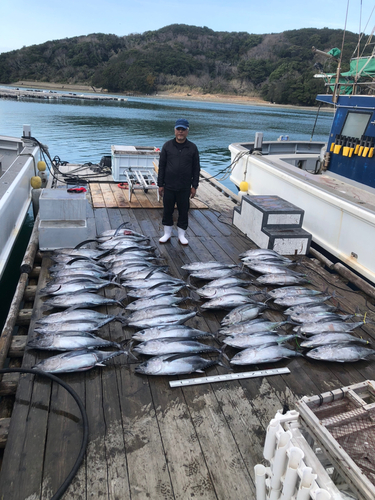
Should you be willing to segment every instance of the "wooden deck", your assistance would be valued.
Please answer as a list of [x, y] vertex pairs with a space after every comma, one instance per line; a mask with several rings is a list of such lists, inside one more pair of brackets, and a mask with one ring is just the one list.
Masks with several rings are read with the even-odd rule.
[[[136, 374], [133, 365], [124, 355], [111, 360], [107, 367], [61, 376], [78, 394], [86, 406], [90, 428], [88, 449], [84, 462], [63, 499], [180, 500], [190, 499], [219, 500], [242, 500], [255, 498], [253, 466], [261, 462], [266, 428], [278, 409], [288, 406], [292, 409], [295, 401], [305, 395], [317, 394], [375, 377], [374, 362], [348, 364], [313, 362], [302, 357], [257, 367], [242, 367], [240, 371], [288, 366], [291, 374], [171, 389], [168, 381], [177, 377], [149, 377]], [[82, 424], [76, 404], [59, 385], [24, 374], [20, 380], [0, 477], [0, 497], [5, 500], [50, 499], [69, 472], [78, 454], [82, 435]], [[177, 277], [188, 277], [180, 267], [187, 262], [215, 260], [238, 264], [238, 253], [255, 246], [230, 223], [234, 201], [211, 185], [202, 183], [197, 193], [209, 208], [191, 210], [188, 232], [189, 246], [181, 247], [174, 236], [168, 245], [160, 245], [157, 240], [162, 232], [161, 210], [154, 208], [93, 208], [97, 233], [116, 227], [128, 220], [132, 229], [148, 235], [161, 256], [167, 261], [170, 273]], [[358, 308], [374, 320], [374, 307], [362, 293], [354, 291], [339, 277], [326, 271], [316, 260], [304, 258], [301, 267], [310, 277], [315, 288], [336, 293], [342, 309], [353, 312]], [[207, 331], [216, 332], [224, 312], [204, 312], [185, 324]], [[35, 322], [42, 314], [42, 302], [38, 292], [46, 283], [50, 261], [47, 255], [43, 261], [29, 334], [33, 332]], [[120, 323], [112, 323], [100, 330], [104, 338], [119, 341], [130, 338], [133, 330], [121, 327]], [[27, 349], [23, 362], [23, 367], [30, 367], [46, 355]], [[375, 338], [375, 327], [365, 324], [359, 332], [365, 338]], [[281, 310], [277, 311], [266, 310], [265, 315], [270, 318], [284, 318]], [[212, 367], [207, 374], [227, 373], [223, 367]], [[121, 313], [120, 308], [109, 307], [107, 311]], [[107, 287], [105, 294], [114, 295], [115, 291]], [[194, 308], [190, 301], [185, 307]]]

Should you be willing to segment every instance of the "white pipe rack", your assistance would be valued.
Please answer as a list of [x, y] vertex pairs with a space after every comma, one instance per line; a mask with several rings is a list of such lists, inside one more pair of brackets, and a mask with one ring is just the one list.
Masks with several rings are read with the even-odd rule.
[[271, 421], [267, 429], [263, 455], [270, 464], [269, 468], [259, 464], [254, 467], [256, 491], [256, 500], [343, 500], [343, 496], [331, 479], [299, 430], [299, 412], [292, 410], [283, 415], [279, 411]]

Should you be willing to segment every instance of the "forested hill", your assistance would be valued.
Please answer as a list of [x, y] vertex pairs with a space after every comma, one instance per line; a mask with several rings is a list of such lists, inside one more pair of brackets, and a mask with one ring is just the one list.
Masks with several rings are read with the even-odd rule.
[[[194, 90], [202, 93], [259, 96], [268, 101], [283, 104], [314, 105], [316, 93], [324, 92], [322, 80], [312, 78], [317, 71], [314, 66], [317, 62], [323, 65], [326, 72], [335, 72], [338, 65], [335, 61], [313, 53], [312, 46], [325, 52], [335, 47], [341, 47], [343, 30], [319, 29], [306, 29], [287, 31], [277, 34], [256, 35], [243, 32], [216, 32], [208, 28], [177, 24], [165, 27], [159, 30], [119, 37], [115, 35], [97, 34], [52, 41], [6, 53], [0, 54], [0, 82], [5, 84], [25, 80], [60, 83], [86, 84], [116, 92], [148, 94], [164, 91], [190, 92]], [[342, 70], [348, 69], [348, 62], [356, 47], [358, 35], [347, 32], [345, 37], [344, 64]]]

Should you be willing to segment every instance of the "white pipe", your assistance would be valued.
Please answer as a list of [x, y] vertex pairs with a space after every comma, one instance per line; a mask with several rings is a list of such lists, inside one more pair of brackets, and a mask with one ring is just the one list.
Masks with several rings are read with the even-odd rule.
[[310, 494], [312, 485], [314, 480], [316, 479], [317, 475], [312, 473], [312, 468], [308, 467], [305, 467], [302, 472], [302, 475], [300, 485], [297, 496], [297, 500], [309, 500], [310, 498]]
[[281, 492], [281, 489], [271, 489], [269, 495], [269, 499], [267, 500], [279, 500]]
[[275, 452], [276, 444], [276, 433], [280, 426], [279, 420], [273, 418], [267, 428], [264, 448], [263, 455], [266, 460], [270, 461], [273, 457]]
[[297, 481], [298, 473], [298, 468], [302, 459], [303, 459], [304, 455], [303, 451], [299, 448], [295, 447], [291, 447], [289, 453], [289, 460], [286, 472], [282, 491], [281, 500], [290, 500], [295, 490]]
[[279, 439], [275, 455], [272, 466], [271, 489], [275, 489], [277, 490], [281, 488], [281, 478], [285, 472], [287, 457], [287, 450], [289, 446], [290, 440], [292, 436], [290, 430], [282, 434]]
[[331, 496], [329, 492], [325, 490], [321, 489], [317, 489], [315, 494], [316, 500], [330, 500], [331, 498]]
[[300, 463], [304, 456], [303, 452], [300, 448], [296, 447], [292, 447], [290, 448], [289, 457], [289, 461], [288, 466], [291, 468], [296, 469], [299, 467]]
[[266, 480], [265, 482], [266, 468], [261, 464], [257, 464], [254, 468], [255, 476], [256, 496], [256, 500], [266, 500]]

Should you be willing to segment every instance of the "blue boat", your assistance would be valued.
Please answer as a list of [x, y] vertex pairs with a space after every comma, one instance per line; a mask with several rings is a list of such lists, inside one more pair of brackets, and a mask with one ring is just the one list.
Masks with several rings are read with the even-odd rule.
[[351, 71], [339, 76], [325, 75], [327, 89], [332, 88], [332, 93], [316, 96], [319, 103], [335, 107], [331, 132], [325, 143], [291, 141], [288, 136], [281, 136], [278, 141], [262, 142], [262, 134], [257, 134], [255, 143], [234, 143], [229, 146], [233, 167], [230, 179], [238, 188], [241, 194], [256, 195], [275, 195], [304, 210], [303, 229], [312, 234], [312, 241], [354, 271], [371, 282], [375, 284], [375, 261], [374, 257], [375, 235], [375, 95], [366, 95], [372, 92], [372, 81], [375, 74], [374, 60], [372, 55], [366, 64], [361, 57], [361, 64], [354, 58], [351, 63]]

